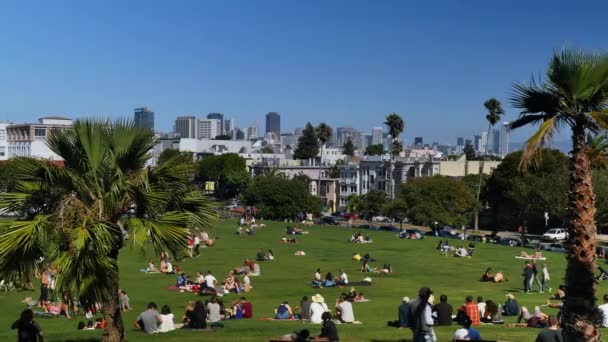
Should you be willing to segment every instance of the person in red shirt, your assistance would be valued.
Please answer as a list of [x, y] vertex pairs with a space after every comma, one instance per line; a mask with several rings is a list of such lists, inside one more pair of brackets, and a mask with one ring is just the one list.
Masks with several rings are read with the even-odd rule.
[[477, 304], [473, 301], [473, 297], [469, 295], [469, 296], [466, 297], [466, 304], [460, 307], [458, 311], [464, 311], [471, 320], [473, 326], [479, 325], [480, 324], [480, 320], [479, 311]]
[[243, 318], [247, 319], [248, 318], [252, 318], [252, 305], [251, 303], [247, 301], [245, 297], [241, 297], [241, 305], [243, 312]]

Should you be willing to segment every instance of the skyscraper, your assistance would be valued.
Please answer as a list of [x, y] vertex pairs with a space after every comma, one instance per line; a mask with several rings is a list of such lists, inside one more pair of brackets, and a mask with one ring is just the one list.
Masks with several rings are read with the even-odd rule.
[[154, 131], [154, 112], [150, 108], [146, 107], [142, 107], [140, 108], [135, 108], [134, 113], [134, 123], [136, 127], [140, 127], [149, 129]]
[[174, 131], [179, 134], [181, 138], [190, 138], [194, 139], [198, 138], [198, 128], [197, 121], [196, 117], [192, 116], [178, 116], [175, 121], [174, 127]]
[[223, 130], [224, 134], [229, 134], [229, 132], [234, 131], [236, 127], [235, 126], [235, 120], [233, 119], [226, 119], [228, 120], [224, 120], [224, 126]]
[[215, 119], [220, 121], [220, 134], [217, 135], [221, 135], [225, 133], [223, 125], [224, 125], [224, 115], [221, 113], [210, 113], [207, 115], [207, 119]]
[[466, 140], [462, 137], [458, 137], [457, 140], [457, 144], [455, 145], [460, 146], [464, 146], [465, 144], [464, 140]]
[[415, 137], [414, 140], [414, 146], [418, 147], [422, 147], [423, 145], [423, 137]]
[[474, 135], [474, 139], [473, 148], [477, 151], [479, 152], [482, 151], [482, 139], [481, 135]]
[[199, 119], [199, 138], [204, 139], [213, 139], [217, 136], [222, 134], [222, 121], [215, 119]]
[[280, 137], [281, 128], [280, 121], [280, 114], [275, 112], [270, 112], [266, 114], [266, 133], [273, 132], [277, 138]]
[[336, 143], [336, 147], [340, 148], [349, 140], [351, 140], [354, 144], [358, 141], [360, 133], [354, 129], [355, 128], [348, 126], [344, 126], [346, 127], [337, 127], [336, 129], [336, 133], [335, 135], [337, 140]]
[[479, 151], [485, 153], [487, 147], [489, 150], [488, 143], [488, 132], [482, 132], [481, 135], [481, 139], [480, 143], [481, 143]]
[[508, 152], [509, 138], [509, 122], [503, 122], [501, 127], [500, 134], [500, 149], [499, 154], [503, 157], [507, 155], [509, 151]]
[[493, 139], [491, 147], [494, 154], [500, 155], [500, 134], [501, 130], [497, 129], [494, 129], [493, 132]]
[[246, 139], [254, 139], [259, 137], [258, 130], [259, 129], [255, 126], [250, 126], [252, 127], [248, 127], [246, 131]]
[[372, 144], [375, 145], [379, 144], [383, 144], [383, 128], [380, 126], [376, 127], [375, 126], [372, 130]]

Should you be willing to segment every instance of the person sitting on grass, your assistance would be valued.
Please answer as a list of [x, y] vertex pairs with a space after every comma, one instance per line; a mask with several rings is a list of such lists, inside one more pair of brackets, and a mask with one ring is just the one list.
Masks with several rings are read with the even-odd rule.
[[376, 260], [372, 258], [370, 254], [368, 253], [367, 253], [361, 258], [361, 262], [375, 262]]
[[506, 316], [515, 316], [519, 315], [520, 311], [518, 303], [513, 294], [509, 293], [506, 296], [507, 299], [503, 307], [503, 314]]
[[369, 300], [365, 298], [365, 296], [363, 292], [359, 292], [354, 298], [353, 301], [356, 302], [365, 302], [369, 301]]
[[319, 335], [320, 341], [328, 341], [330, 342], [339, 341], [339, 338], [337, 328], [335, 324], [332, 320], [331, 312], [324, 312], [321, 317], [322, 321], [321, 334]]
[[147, 333], [156, 333], [158, 330], [158, 325], [163, 323], [162, 319], [159, 313], [158, 313], [156, 304], [154, 302], [150, 302], [147, 307], [147, 310], [143, 312], [139, 315], [134, 323], [135, 328], [139, 329]]
[[269, 249], [267, 254], [266, 256], [266, 260], [270, 261], [274, 261], [275, 259], [274, 254], [271, 249]]
[[174, 319], [174, 315], [172, 314], [170, 309], [168, 305], [164, 305], [161, 310], [161, 315], [160, 315], [162, 322], [158, 328], [158, 332], [167, 332], [175, 330], [175, 327], [173, 319]]
[[340, 269], [340, 275], [337, 279], [336, 277], [336, 284], [340, 286], [344, 286], [348, 285], [348, 277], [344, 270], [342, 269]]
[[548, 323], [548, 328], [540, 332], [537, 336], [535, 342], [563, 342], [562, 332], [559, 328], [559, 321], [554, 315], [548, 317], [547, 321]]
[[358, 253], [357, 252], [353, 253], [353, 255], [352, 260], [356, 261], [360, 261], [361, 259], [361, 255]]
[[256, 257], [256, 261], [264, 261], [266, 260], [265, 253], [263, 249], [260, 249], [257, 254]]
[[471, 324], [475, 326], [480, 324], [479, 310], [477, 304], [473, 301], [473, 297], [469, 295], [465, 299], [465, 304], [457, 310], [466, 313], [466, 316], [470, 319], [472, 323]]
[[336, 318], [342, 323], [353, 323], [355, 319], [354, 318], [354, 313], [352, 303], [348, 301], [344, 295], [342, 295], [337, 299], [337, 304], [335, 309], [336, 311]]
[[315, 324], [319, 324], [323, 322], [322, 318], [322, 314], [329, 311], [327, 305], [324, 301], [324, 298], [320, 294], [312, 295], [312, 302], [310, 305], [310, 309], [309, 313], [310, 318], [310, 322]]
[[221, 312], [222, 312], [220, 303], [219, 302], [217, 297], [212, 297], [209, 303], [207, 303], [207, 322], [212, 323], [218, 322], [221, 321]]
[[375, 269], [377, 268], [372, 268], [367, 261], [365, 262], [364, 262], [361, 268], [361, 272], [366, 273], [371, 273], [377, 270]]
[[129, 298], [125, 291], [124, 290], [120, 290], [119, 293], [119, 300], [122, 312], [123, 311], [130, 311], [131, 309], [129, 302]]
[[497, 304], [491, 300], [487, 300], [485, 303], [485, 307], [481, 316], [481, 322], [488, 323], [503, 323], [501, 310]]
[[481, 281], [485, 282], [489, 282], [493, 281], [494, 277], [494, 275], [491, 268], [487, 268], [483, 274], [481, 280]]
[[275, 319], [279, 320], [284, 319], [291, 319], [293, 314], [292, 310], [287, 301], [284, 301], [283, 303], [279, 305], [275, 311]]
[[446, 239], [442, 246], [441, 251], [441, 255], [447, 256], [449, 252], [452, 248], [449, 244], [449, 241], [447, 240]]
[[558, 288], [557, 292], [553, 295], [552, 295], [550, 299], [559, 300], [565, 299], [566, 293], [565, 291], [566, 289], [564, 285], [560, 285]]
[[82, 330], [95, 330], [95, 325], [93, 321], [94, 320], [89, 320], [86, 325]]
[[185, 329], [206, 329], [206, 315], [207, 317], [206, 311], [204, 305], [202, 301], [196, 301], [196, 303], [192, 306], [192, 310], [186, 310], [186, 318], [183, 327]]
[[321, 273], [320, 268], [318, 268], [313, 277], [312, 283], [313, 287], [321, 287], [323, 283], [323, 281], [321, 278]]
[[158, 272], [158, 270], [154, 264], [154, 263], [153, 259], [150, 259], [148, 267], [146, 270], [146, 272], [150, 273], [154, 273]]
[[333, 276], [331, 272], [328, 272], [322, 284], [323, 287], [333, 287], [337, 284], [334, 281], [334, 280]]
[[454, 257], [469, 257], [469, 255], [466, 249], [465, 249], [462, 244], [460, 247], [455, 249], [454, 253]]
[[462, 328], [456, 330], [453, 337], [453, 341], [467, 340], [476, 341], [481, 341], [482, 339], [480, 333], [476, 329], [470, 328], [473, 322], [469, 317], [465, 317], [462, 323]]

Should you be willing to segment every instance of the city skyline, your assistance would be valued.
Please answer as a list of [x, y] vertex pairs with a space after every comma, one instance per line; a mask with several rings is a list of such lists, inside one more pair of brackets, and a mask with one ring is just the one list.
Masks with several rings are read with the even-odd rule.
[[[599, 2], [592, 6], [574, 6], [569, 12], [569, 26], [555, 25], [553, 19], [561, 14], [559, 7], [548, 1], [527, 2], [525, 11], [516, 3], [489, 4], [479, 1], [426, 4], [388, 1], [377, 4], [357, 0], [314, 4], [303, 3], [287, 4], [274, 1], [219, 3], [192, 3], [150, 5], [136, 1], [112, 6], [90, 3], [67, 7], [45, 2], [35, 6], [20, 3], [5, 7], [0, 15], [0, 26], [7, 34], [0, 39], [3, 61], [0, 70], [6, 82], [0, 83], [0, 119], [16, 122], [34, 122], [40, 116], [57, 115], [73, 117], [131, 117], [133, 108], [147, 106], [156, 111], [155, 126], [160, 131], [171, 131], [176, 116], [220, 112], [244, 127], [263, 121], [265, 112], [276, 111], [282, 114], [282, 130], [290, 131], [307, 123], [325, 121], [333, 126], [350, 125], [360, 130], [379, 125], [387, 114], [397, 111], [406, 122], [405, 139], [422, 136], [431, 141], [453, 142], [458, 136], [470, 136], [483, 131], [486, 125], [483, 102], [492, 96], [501, 100], [507, 113], [504, 120], [512, 121], [518, 113], [507, 103], [513, 83], [526, 81], [542, 72], [552, 50], [568, 45], [582, 48], [604, 46], [602, 16], [608, 4]], [[523, 141], [533, 129], [524, 128], [514, 133], [512, 141]], [[148, 17], [147, 26], [135, 25], [132, 19], [139, 16]], [[521, 38], [531, 36], [544, 36], [541, 42]], [[496, 20], [495, 11], [501, 11], [504, 20]], [[561, 132], [557, 139], [568, 139], [567, 133]], [[141, 46], [147, 46], [146, 54], [141, 54]]]

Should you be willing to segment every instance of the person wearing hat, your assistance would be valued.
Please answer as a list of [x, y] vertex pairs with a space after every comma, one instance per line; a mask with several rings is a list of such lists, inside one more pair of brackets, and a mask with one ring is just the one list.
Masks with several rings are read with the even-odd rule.
[[507, 299], [503, 307], [503, 315], [508, 316], [515, 316], [519, 315], [520, 311], [518, 303], [515, 298], [513, 294], [509, 293], [506, 296]]
[[453, 337], [454, 341], [463, 340], [481, 341], [482, 339], [480, 333], [475, 329], [471, 328], [472, 320], [466, 316], [462, 323], [462, 328], [456, 330]]
[[322, 314], [329, 311], [327, 306], [325, 303], [324, 299], [319, 293], [311, 297], [313, 303], [310, 306], [310, 319], [311, 323], [321, 324], [323, 322], [322, 318]]
[[411, 315], [410, 298], [406, 296], [404, 297], [403, 297], [401, 305], [399, 305], [398, 312], [399, 321], [398, 321], [400, 330], [401, 329], [412, 326], [411, 325], [411, 321], [412, 321]]
[[432, 308], [429, 299], [433, 293], [430, 288], [424, 287], [419, 290], [419, 296], [411, 305], [413, 337], [414, 342], [436, 341], [436, 336], [433, 327], [434, 321], [432, 315]]

